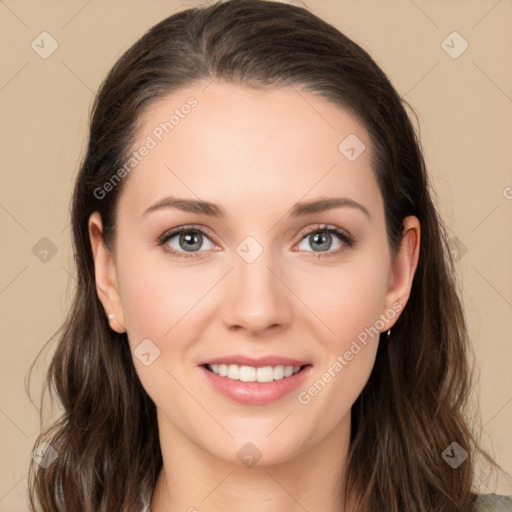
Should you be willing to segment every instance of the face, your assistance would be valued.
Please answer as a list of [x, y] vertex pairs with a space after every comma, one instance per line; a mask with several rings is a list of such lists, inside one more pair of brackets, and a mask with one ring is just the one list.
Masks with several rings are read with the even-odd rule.
[[[306, 452], [322, 442], [339, 438], [349, 431], [351, 407], [367, 381], [375, 360], [379, 333], [390, 329], [407, 300], [417, 260], [419, 227], [409, 217], [406, 249], [393, 261], [387, 244], [383, 201], [371, 167], [371, 143], [366, 131], [351, 114], [319, 97], [289, 87], [264, 91], [217, 82], [177, 91], [154, 104], [141, 121], [134, 149], [138, 161], [124, 179], [117, 212], [117, 230], [110, 254], [98, 243], [101, 221], [95, 213], [89, 223], [96, 265], [98, 292], [107, 313], [115, 313], [114, 330], [126, 330], [139, 378], [158, 409], [160, 432], [172, 442], [188, 444], [216, 458], [241, 463], [240, 453], [255, 451], [261, 464], [282, 462]], [[201, 208], [180, 200], [212, 203]]]

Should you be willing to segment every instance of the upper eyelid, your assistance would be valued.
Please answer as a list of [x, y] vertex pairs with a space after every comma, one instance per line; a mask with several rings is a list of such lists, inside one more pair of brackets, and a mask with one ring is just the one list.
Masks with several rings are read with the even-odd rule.
[[199, 225], [182, 225], [166, 230], [158, 239], [163, 239], [173, 237], [183, 232], [190, 231], [196, 231], [204, 233], [212, 238], [216, 238], [211, 230], [205, 226]]
[[[201, 232], [208, 237], [211, 241], [217, 245], [221, 245], [217, 242], [217, 238], [210, 229], [205, 226], [192, 224], [190, 225], [182, 225], [168, 230], [161, 235], [159, 239], [162, 243], [166, 243], [170, 239], [178, 235], [182, 232], [193, 231], [197, 231]], [[295, 236], [300, 235], [301, 237], [300, 241], [315, 232], [320, 231], [338, 230], [345, 234], [349, 238], [353, 238], [351, 234], [346, 229], [330, 224], [321, 224], [317, 223], [314, 227], [301, 229]]]

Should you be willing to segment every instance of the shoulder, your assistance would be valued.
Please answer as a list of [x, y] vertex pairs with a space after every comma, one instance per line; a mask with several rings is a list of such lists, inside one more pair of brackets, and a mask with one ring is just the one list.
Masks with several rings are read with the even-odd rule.
[[475, 506], [475, 512], [512, 512], [512, 495], [482, 494], [478, 496]]

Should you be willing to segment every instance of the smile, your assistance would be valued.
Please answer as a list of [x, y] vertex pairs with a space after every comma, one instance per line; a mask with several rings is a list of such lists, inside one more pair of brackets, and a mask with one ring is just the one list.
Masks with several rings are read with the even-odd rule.
[[298, 365], [277, 365], [255, 366], [219, 363], [212, 363], [198, 366], [204, 377], [207, 384], [214, 390], [230, 400], [246, 405], [262, 405], [269, 404], [284, 398], [301, 386], [311, 373], [313, 369], [312, 364]]
[[208, 370], [221, 377], [225, 377], [229, 379], [245, 382], [253, 382], [266, 383], [279, 380], [290, 377], [300, 371], [301, 365], [291, 366], [280, 365], [257, 367], [233, 364], [212, 364], [206, 366]]

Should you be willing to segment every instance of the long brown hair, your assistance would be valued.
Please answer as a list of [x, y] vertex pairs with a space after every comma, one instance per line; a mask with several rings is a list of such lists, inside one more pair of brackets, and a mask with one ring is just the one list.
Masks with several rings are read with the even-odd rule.
[[[415, 215], [421, 223], [421, 244], [419, 261], [408, 302], [389, 337], [381, 336], [374, 369], [362, 393], [352, 407], [352, 425], [345, 487], [358, 509], [370, 512], [439, 511], [474, 511], [474, 460], [479, 448], [466, 416], [471, 380], [468, 335], [445, 228], [435, 208], [421, 148], [402, 99], [367, 52], [330, 25], [303, 8], [264, 0], [232, 0], [180, 12], [156, 24], [118, 60], [101, 86], [92, 109], [88, 147], [76, 181], [72, 203], [72, 226], [77, 282], [72, 308], [58, 335], [58, 344], [46, 376], [46, 386], [63, 410], [63, 415], [40, 435], [35, 446], [47, 441], [58, 457], [45, 468], [32, 462], [30, 473], [30, 501], [33, 509], [45, 512], [139, 512], [151, 494], [162, 465], [155, 405], [142, 387], [135, 370], [126, 335], [111, 331], [96, 292], [92, 253], [88, 232], [88, 217], [97, 210], [103, 220], [105, 245], [110, 245], [114, 231], [117, 199], [128, 176], [103, 198], [97, 192], [127, 160], [142, 115], [153, 102], [178, 89], [214, 79], [256, 88], [293, 86], [318, 95], [356, 115], [370, 135], [373, 152], [373, 168], [384, 202], [388, 243], [393, 255], [399, 250], [405, 216]], [[468, 453], [468, 459], [454, 469], [442, 459], [442, 452], [455, 441]]]

